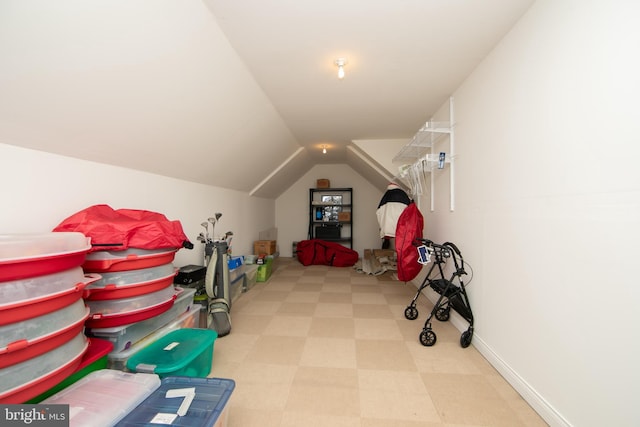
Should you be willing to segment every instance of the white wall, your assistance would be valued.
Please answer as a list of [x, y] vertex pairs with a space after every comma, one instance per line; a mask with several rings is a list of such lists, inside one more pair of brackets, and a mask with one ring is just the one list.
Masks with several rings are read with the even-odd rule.
[[353, 187], [353, 248], [362, 257], [364, 249], [378, 248], [382, 245], [379, 236], [379, 228], [375, 212], [385, 189], [378, 189], [374, 187], [351, 168], [345, 165], [316, 165], [277, 199], [275, 206], [279, 248], [281, 256], [292, 257], [292, 242], [307, 239], [309, 211], [309, 188], [316, 188], [316, 179], [325, 178], [329, 179], [332, 187]]
[[[260, 86], [232, 47], [207, 6], [202, 1], [150, 0], [112, 0], [107, 3], [99, 1], [69, 0], [51, 2], [44, 0], [1, 0], [0, 8], [0, 135], [5, 143], [206, 184], [248, 192], [300, 146]], [[248, 152], [254, 154], [243, 158], [243, 173], [235, 173], [235, 163], [226, 160]]]
[[[428, 212], [428, 200], [421, 201], [428, 236], [437, 241], [451, 240], [459, 245], [475, 274], [469, 289], [476, 322], [475, 345], [552, 425], [599, 426], [640, 426], [640, 415], [635, 407], [640, 391], [640, 347], [635, 316], [640, 298], [640, 287], [635, 282], [636, 245], [640, 240], [640, 170], [638, 166], [640, 125], [640, 65], [638, 61], [640, 3], [629, 0], [538, 0], [526, 15], [454, 94], [456, 118], [456, 211], [448, 212], [448, 179], [446, 173], [436, 176], [436, 213]], [[106, 203], [115, 208], [151, 209], [181, 221], [187, 235], [194, 240], [201, 229], [200, 223], [217, 211], [224, 212], [218, 231], [234, 230], [234, 253], [250, 252], [259, 231], [277, 225], [282, 256], [290, 255], [291, 241], [306, 238], [309, 189], [317, 178], [329, 178], [334, 186], [353, 186], [355, 199], [355, 246], [358, 251], [379, 245], [375, 209], [384, 189], [376, 189], [344, 165], [318, 165], [276, 200], [250, 198], [247, 194], [5, 145], [0, 142], [0, 186], [3, 198], [0, 213], [0, 233], [47, 232], [70, 214], [93, 204]], [[201, 250], [179, 251], [174, 264], [200, 263]]]
[[[428, 200], [423, 201], [427, 234], [436, 241], [455, 241], [475, 273], [469, 290], [476, 321], [475, 345], [552, 425], [597, 426], [640, 426], [637, 398], [640, 394], [640, 331], [637, 325], [640, 286], [634, 281], [640, 235], [640, 108], [640, 78], [639, 31], [640, 3], [629, 1], [539, 0], [455, 93], [456, 211], [449, 212], [448, 172], [436, 174], [436, 213], [428, 213]], [[438, 115], [448, 116], [447, 106]]]
[[405, 138], [403, 139], [388, 139], [366, 140], [353, 140], [352, 142], [377, 162], [389, 172], [391, 176], [396, 176], [399, 172], [398, 166], [392, 162], [395, 155], [410, 141]]
[[181, 249], [176, 255], [174, 265], [178, 267], [189, 264], [202, 264], [203, 248], [196, 238], [203, 229], [200, 224], [217, 211], [223, 214], [216, 227], [216, 234], [220, 235], [228, 231], [234, 231], [232, 243], [233, 253], [239, 255], [253, 252], [253, 241], [257, 239], [260, 231], [273, 227], [275, 220], [274, 200], [251, 197], [246, 193], [197, 184], [138, 171], [105, 165], [17, 147], [0, 143], [0, 187], [3, 201], [0, 211], [0, 234], [35, 233], [48, 233], [64, 219], [76, 212], [96, 204], [107, 204], [113, 208], [141, 209], [162, 213], [170, 219], [180, 221], [186, 234], [195, 246], [193, 250]]

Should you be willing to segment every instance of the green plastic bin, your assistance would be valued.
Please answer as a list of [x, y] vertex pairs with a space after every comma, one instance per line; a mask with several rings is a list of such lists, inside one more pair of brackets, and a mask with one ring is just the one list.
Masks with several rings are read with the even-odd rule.
[[161, 378], [172, 376], [182, 376], [206, 378], [212, 369], [214, 343], [217, 338], [216, 330], [197, 328], [185, 328], [172, 331], [146, 347], [135, 353], [127, 360], [127, 369], [132, 372], [155, 373]]

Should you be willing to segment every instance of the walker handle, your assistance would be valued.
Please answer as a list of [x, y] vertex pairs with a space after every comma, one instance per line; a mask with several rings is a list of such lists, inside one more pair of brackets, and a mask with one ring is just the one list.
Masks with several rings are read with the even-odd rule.
[[459, 249], [458, 249], [456, 245], [450, 242], [445, 242], [444, 244], [445, 246], [449, 246], [455, 251], [457, 255], [461, 257], [461, 253]]
[[464, 269], [464, 260], [459, 249], [458, 249], [456, 245], [450, 242], [445, 242], [444, 245], [447, 246], [451, 247], [453, 249], [460, 259], [460, 263], [459, 267], [458, 264], [454, 256], [454, 262], [456, 265], [457, 275], [460, 276], [464, 274], [466, 275], [467, 274], [465, 270]]
[[414, 238], [413, 245], [413, 246], [417, 246], [423, 244], [428, 246], [432, 246], [434, 242], [428, 239], [420, 238]]

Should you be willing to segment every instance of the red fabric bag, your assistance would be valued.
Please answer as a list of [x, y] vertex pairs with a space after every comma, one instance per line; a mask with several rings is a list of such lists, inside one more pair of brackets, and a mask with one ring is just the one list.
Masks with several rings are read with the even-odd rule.
[[136, 248], [149, 250], [167, 248], [194, 248], [192, 244], [184, 233], [180, 221], [170, 221], [162, 214], [150, 211], [125, 209], [114, 210], [106, 204], [89, 207], [67, 218], [54, 228], [53, 232], [80, 232], [91, 239], [92, 248], [89, 252], [104, 250], [115, 251]]
[[414, 242], [416, 238], [423, 238], [424, 219], [415, 202], [411, 202], [399, 217], [396, 232], [395, 243], [397, 255], [397, 275], [399, 280], [404, 281], [409, 281], [415, 278], [421, 270], [422, 266], [418, 261], [418, 254]]
[[316, 239], [299, 241], [296, 247], [296, 254], [299, 261], [305, 266], [314, 265], [326, 265], [338, 267], [346, 267], [355, 265], [359, 258], [358, 252], [337, 243]]

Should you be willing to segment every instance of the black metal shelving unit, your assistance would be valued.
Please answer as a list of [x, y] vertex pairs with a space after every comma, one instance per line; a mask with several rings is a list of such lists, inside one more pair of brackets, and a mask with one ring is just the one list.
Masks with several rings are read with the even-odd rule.
[[308, 239], [319, 239], [347, 245], [353, 249], [353, 192], [352, 188], [309, 188], [309, 220]]

